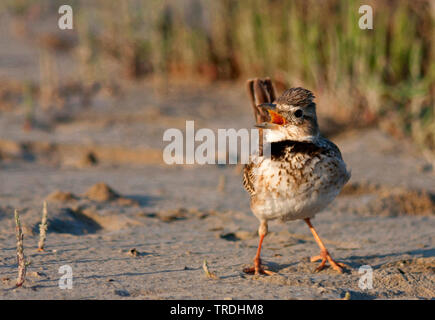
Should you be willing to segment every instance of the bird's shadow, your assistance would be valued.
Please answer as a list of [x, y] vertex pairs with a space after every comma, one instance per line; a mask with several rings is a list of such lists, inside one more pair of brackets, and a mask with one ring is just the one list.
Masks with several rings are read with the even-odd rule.
[[[349, 267], [343, 269], [343, 273], [351, 273], [352, 270], [360, 268], [364, 264], [369, 264], [370, 260], [377, 259], [387, 258], [392, 257], [398, 257], [402, 256], [406, 254], [410, 255], [412, 258], [417, 257], [435, 257], [435, 248], [429, 248], [427, 249], [419, 249], [408, 251], [397, 252], [385, 254], [379, 254], [362, 256], [358, 256], [354, 255], [338, 259], [338, 262], [341, 262], [347, 265]], [[293, 263], [287, 264], [281, 264], [270, 262], [266, 265], [270, 265], [270, 267], [277, 271], [290, 267], [295, 266], [301, 263], [311, 264], [315, 267], [317, 262], [308, 262], [298, 261]], [[386, 263], [395, 262], [393, 261], [387, 261], [389, 262], [384, 262], [371, 266], [374, 268], [378, 268]], [[325, 269], [330, 267], [327, 263]]]
[[290, 267], [297, 266], [300, 262], [301, 261], [297, 261], [289, 263], [278, 263], [270, 261], [263, 261], [263, 265], [265, 266], [267, 270], [278, 273], [283, 270]]
[[[425, 257], [423, 258], [435, 257], [435, 248], [429, 248], [427, 249], [419, 249], [408, 251], [397, 252], [385, 254], [380, 254], [361, 256], [355, 256], [355, 255], [347, 257], [345, 263], [357, 268], [361, 266], [361, 261], [366, 261], [374, 259], [379, 259], [391, 257], [398, 257], [407, 254], [411, 256], [412, 258], [417, 257]], [[386, 263], [381, 263], [373, 266], [375, 268], [380, 267]]]
[[[407, 254], [413, 257], [422, 257], [435, 257], [435, 248], [431, 248], [427, 249], [419, 249], [408, 251], [398, 252], [386, 254], [371, 255], [363, 256], [357, 256], [355, 255], [339, 259], [336, 260], [343, 263], [347, 266], [343, 268], [343, 274], [351, 274], [352, 270], [356, 270], [360, 268], [364, 264], [369, 264], [369, 260], [375, 259], [393, 257], [398, 257]], [[279, 273], [285, 269], [294, 267], [296, 270], [300, 264], [304, 265], [308, 268], [315, 274], [315, 269], [320, 262], [310, 262], [308, 257], [308, 260], [301, 259], [293, 262], [279, 263], [271, 261], [262, 261], [263, 265], [269, 270], [273, 272]], [[372, 265], [373, 268], [378, 268], [387, 263], [389, 263], [393, 261], [388, 261], [376, 265]], [[328, 262], [325, 267], [325, 270], [331, 268]], [[312, 269], [308, 267], [312, 265]], [[369, 296], [364, 298], [370, 298]]]

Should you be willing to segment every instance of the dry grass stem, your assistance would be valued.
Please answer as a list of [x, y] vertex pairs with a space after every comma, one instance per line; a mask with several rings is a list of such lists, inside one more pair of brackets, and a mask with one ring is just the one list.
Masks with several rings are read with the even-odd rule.
[[39, 226], [40, 235], [38, 245], [38, 251], [42, 252], [44, 249], [46, 237], [46, 232], [48, 227], [47, 224], [47, 213], [48, 215], [47, 208], [47, 203], [45, 200], [43, 204], [42, 218], [41, 223]]
[[218, 279], [218, 276], [214, 273], [209, 271], [207, 260], [204, 260], [203, 265], [203, 269], [207, 278], [212, 279]]
[[20, 221], [19, 219], [19, 215], [18, 210], [15, 209], [14, 215], [15, 215], [16, 230], [17, 248], [17, 254], [18, 272], [18, 276], [16, 284], [17, 287], [21, 287], [25, 280], [26, 271], [26, 267], [24, 254], [23, 239], [23, 234]]

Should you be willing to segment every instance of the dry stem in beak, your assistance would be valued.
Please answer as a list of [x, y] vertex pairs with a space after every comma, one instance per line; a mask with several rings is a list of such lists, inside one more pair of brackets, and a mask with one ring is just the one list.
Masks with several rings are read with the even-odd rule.
[[280, 126], [278, 124], [263, 122], [264, 123], [256, 124], [255, 127], [263, 129], [276, 129]]
[[275, 110], [276, 108], [276, 104], [272, 103], [264, 103], [257, 105], [257, 106], [267, 110]]

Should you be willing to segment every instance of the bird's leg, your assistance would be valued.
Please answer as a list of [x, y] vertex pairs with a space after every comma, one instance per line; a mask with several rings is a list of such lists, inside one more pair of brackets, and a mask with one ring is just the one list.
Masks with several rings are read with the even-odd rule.
[[343, 273], [342, 267], [345, 267], [346, 265], [342, 263], [334, 261], [314, 228], [309, 218], [304, 219], [311, 231], [315, 239], [315, 240], [319, 246], [321, 251], [319, 256], [317, 256], [311, 257], [311, 262], [321, 260], [321, 262], [319, 266], [315, 269], [316, 272], [320, 271], [325, 267], [326, 261], [328, 261], [334, 270], [338, 271], [339, 273]]
[[259, 234], [260, 238], [258, 247], [256, 255], [254, 259], [254, 267], [246, 268], [243, 271], [246, 273], [250, 273], [250, 274], [254, 273], [256, 275], [262, 274], [271, 275], [275, 274], [274, 272], [267, 270], [264, 269], [261, 264], [261, 257], [260, 259], [262, 245], [264, 238], [267, 234], [268, 230], [268, 226], [266, 221], [262, 220], [260, 224], [259, 230]]

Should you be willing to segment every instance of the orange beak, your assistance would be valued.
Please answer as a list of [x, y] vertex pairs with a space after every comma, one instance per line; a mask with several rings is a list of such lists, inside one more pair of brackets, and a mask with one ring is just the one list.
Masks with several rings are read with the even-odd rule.
[[272, 110], [269, 109], [267, 110], [270, 116], [270, 123], [281, 125], [285, 125], [286, 123], [286, 121], [284, 117], [283, 117], [279, 114]]
[[257, 106], [262, 108], [262, 109], [267, 111], [269, 115], [269, 121], [265, 123], [257, 125], [257, 127], [268, 128], [273, 128], [274, 125], [285, 125], [286, 123], [286, 119], [274, 110], [276, 110], [276, 104], [270, 103], [264, 103]]

